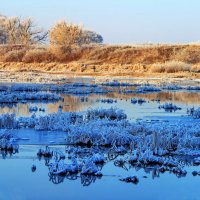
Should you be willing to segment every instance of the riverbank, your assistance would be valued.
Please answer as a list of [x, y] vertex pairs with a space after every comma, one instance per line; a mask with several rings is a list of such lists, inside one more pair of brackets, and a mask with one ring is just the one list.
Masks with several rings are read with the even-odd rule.
[[200, 85], [200, 73], [189, 72], [167, 73], [160, 73], [138, 72], [129, 72], [129, 71], [122, 73], [111, 70], [99, 72], [93, 72], [89, 71], [84, 72], [76, 71], [70, 71], [70, 69], [64, 70], [65, 69], [60, 67], [64, 67], [64, 64], [60, 64], [56, 65], [54, 62], [55, 67], [54, 70], [50, 70], [46, 69], [51, 65], [53, 66], [53, 63], [49, 64], [41, 63], [38, 64], [34, 63], [29, 64], [13, 63], [0, 63], [0, 82], [3, 83], [21, 82], [22, 83], [66, 83], [73, 80], [78, 78], [83, 79], [87, 78], [88, 79], [92, 79], [96, 82], [102, 82], [115, 80], [132, 81], [136, 83], [143, 84], [147, 83], [154, 84], [168, 84], [191, 85]]

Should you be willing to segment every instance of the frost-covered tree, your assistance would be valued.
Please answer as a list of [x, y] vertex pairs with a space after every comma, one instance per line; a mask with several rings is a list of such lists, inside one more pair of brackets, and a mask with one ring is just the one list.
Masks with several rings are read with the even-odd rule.
[[70, 23], [68, 23], [65, 21], [59, 21], [61, 22], [57, 22], [54, 27], [50, 30], [50, 36], [49, 34], [50, 40], [50, 44], [53, 45], [57, 45], [67, 47], [69, 47], [73, 45], [79, 45], [79, 41], [83, 33], [83, 30], [81, 26]]
[[20, 21], [19, 32], [19, 38], [21, 43], [25, 45], [34, 44], [42, 43], [46, 40], [48, 33], [48, 32], [43, 31], [43, 29], [36, 26], [34, 22], [31, 18], [28, 18]]
[[33, 20], [30, 18], [22, 19], [18, 17], [3, 18], [3, 16], [1, 20], [0, 18], [0, 27], [5, 37], [4, 38], [4, 43], [9, 44], [31, 45], [34, 44], [41, 43], [45, 40], [47, 36], [47, 32], [45, 32], [40, 28], [39, 28], [35, 25]]
[[6, 38], [7, 40], [6, 34], [2, 25], [6, 19], [6, 17], [2, 15], [0, 15], [0, 44], [5, 44], [6, 42]]
[[91, 44], [89, 43], [98, 44], [103, 43], [103, 37], [99, 34], [93, 31], [85, 30], [83, 33], [83, 38], [82, 36], [83, 40], [82, 43]]
[[58, 45], [64, 47], [70, 47], [74, 45], [79, 46], [86, 44], [95, 43], [102, 43], [103, 41], [103, 37], [100, 35], [92, 31], [88, 31], [84, 30], [82, 26], [81, 26], [66, 22], [67, 21], [61, 21], [57, 23], [56, 24], [50, 31], [50, 44], [53, 45]]

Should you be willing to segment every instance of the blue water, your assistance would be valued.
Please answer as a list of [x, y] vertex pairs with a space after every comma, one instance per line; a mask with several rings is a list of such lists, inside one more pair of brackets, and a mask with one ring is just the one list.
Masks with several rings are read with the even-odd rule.
[[[127, 171], [124, 169], [117, 167], [111, 162], [105, 165], [102, 171], [104, 176], [100, 178], [92, 177], [83, 177], [77, 176], [74, 181], [66, 177], [63, 177], [52, 180], [48, 175], [48, 169], [44, 160], [38, 160], [36, 155], [37, 151], [40, 146], [25, 146], [21, 145], [19, 151], [19, 153], [0, 161], [0, 183], [1, 187], [0, 192], [0, 199], [5, 200], [33, 200], [38, 199], [45, 200], [43, 199], [53, 200], [57, 199], [61, 200], [70, 199], [94, 199], [98, 200], [107, 199], [115, 199], [119, 200], [124, 199], [150, 200], [148, 199], [163, 200], [175, 200], [179, 199], [184, 200], [198, 200], [200, 194], [199, 187], [200, 181], [199, 177], [193, 177], [191, 174], [192, 168], [186, 177], [178, 178], [173, 174], [168, 173], [161, 174], [157, 174], [153, 171], [147, 173], [142, 169], [136, 171], [133, 167]], [[136, 175], [139, 179], [139, 183], [135, 185], [131, 183], [125, 183], [120, 181], [119, 178], [123, 177], [128, 175]], [[31, 172], [31, 166], [34, 164], [37, 168], [35, 172]], [[61, 146], [55, 147], [64, 150], [64, 147]], [[198, 170], [199, 166], [194, 169]], [[145, 174], [146, 178], [143, 177]]]
[[[199, 177], [193, 177], [191, 173], [194, 169], [200, 171], [200, 167], [188, 167], [188, 173], [186, 177], [178, 178], [174, 174], [167, 172], [163, 174], [157, 174], [154, 170], [134, 169], [129, 166], [125, 169], [114, 166], [113, 161], [109, 161], [103, 168], [102, 172], [104, 176], [100, 178], [96, 177], [85, 177], [80, 175], [71, 177], [50, 178], [48, 174], [48, 167], [44, 165], [46, 161], [37, 159], [37, 150], [47, 144], [56, 145], [51, 148], [58, 148], [64, 152], [66, 146], [56, 146], [64, 144], [65, 133], [61, 132], [49, 132], [43, 131], [39, 132], [28, 129], [22, 129], [13, 131], [18, 136], [24, 139], [19, 141], [20, 147], [19, 152], [12, 155], [0, 155], [0, 200], [56, 200], [54, 199], [63, 200], [70, 199], [77, 200], [81, 199], [94, 200], [103, 200], [112, 199], [117, 200], [126, 199], [149, 200], [196, 200], [200, 199], [200, 191], [199, 189], [200, 181]], [[29, 107], [37, 105], [40, 108], [45, 108], [45, 112], [36, 112], [35, 115], [44, 115], [59, 111], [59, 105], [63, 106], [62, 112], [74, 111], [72, 112], [85, 111], [90, 108], [104, 107], [103, 108], [117, 107], [124, 110], [130, 120], [134, 121], [138, 119], [147, 120], [186, 120], [186, 111], [188, 107], [199, 107], [200, 103], [200, 94], [192, 92], [162, 92], [151, 94], [132, 94], [124, 95], [120, 94], [96, 95], [92, 95], [88, 97], [87, 101], [82, 102], [81, 97], [77, 96], [64, 95], [64, 102], [50, 103], [44, 103], [30, 102], [26, 104], [18, 104], [13, 107], [6, 106], [0, 109], [0, 114], [7, 113], [15, 113], [17, 117], [24, 116], [30, 116], [34, 113], [29, 113]], [[158, 109], [159, 104], [171, 101], [183, 109], [175, 112], [168, 112]], [[130, 175], [139, 177], [139, 182], [137, 185], [130, 183], [121, 182], [119, 179]], [[137, 104], [131, 104], [129, 99], [133, 97], [138, 98], [145, 98], [147, 102], [141, 105]], [[103, 98], [114, 98], [118, 103], [108, 104], [96, 101]], [[33, 164], [37, 167], [35, 172], [30, 171]], [[162, 99], [160, 103], [151, 100], [158, 98]], [[147, 176], [145, 179], [143, 176]]]

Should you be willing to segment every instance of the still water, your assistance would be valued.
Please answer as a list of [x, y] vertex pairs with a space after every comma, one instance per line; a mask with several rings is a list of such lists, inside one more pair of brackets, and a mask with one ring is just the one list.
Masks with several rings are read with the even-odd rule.
[[[188, 167], [186, 177], [178, 177], [171, 173], [167, 172], [163, 174], [158, 172], [153, 169], [145, 169], [134, 168], [129, 165], [122, 167], [115, 166], [113, 159], [106, 162], [102, 169], [103, 177], [86, 176], [80, 175], [65, 177], [51, 177], [47, 166], [44, 159], [38, 159], [37, 152], [40, 147], [47, 144], [51, 144], [51, 148], [59, 149], [60, 151], [65, 152], [65, 147], [64, 142], [65, 134], [61, 132], [37, 132], [33, 130], [12, 130], [19, 136], [25, 139], [20, 141], [19, 151], [12, 154], [6, 154], [6, 152], [1, 152], [0, 167], [0, 200], [34, 200], [38, 199], [45, 200], [49, 200], [60, 199], [58, 200], [70, 199], [77, 200], [82, 199], [93, 200], [112, 199], [119, 200], [124, 199], [151, 200], [196, 200], [200, 199], [200, 192], [199, 188], [200, 180], [199, 176], [193, 177], [191, 173], [194, 169], [200, 171], [200, 167]], [[34, 113], [37, 115], [45, 115], [50, 113], [59, 112], [62, 107], [62, 112], [67, 112], [71, 111], [76, 112], [84, 112], [90, 108], [105, 108], [116, 107], [124, 110], [127, 115], [129, 120], [134, 121], [139, 119], [148, 120], [180, 120], [186, 116], [187, 108], [195, 107], [199, 107], [200, 103], [200, 93], [183, 91], [171, 92], [165, 92], [146, 94], [124, 94], [114, 93], [106, 95], [97, 95], [93, 94], [87, 97], [74, 96], [62, 94], [64, 98], [64, 102], [51, 103], [29, 102], [25, 104], [5, 105], [0, 109], [0, 114], [9, 113], [15, 113], [17, 117], [26, 116], [30, 116], [34, 114], [29, 111], [30, 106], [36, 106], [39, 108], [44, 108], [44, 112], [38, 111]], [[165, 102], [172, 102], [183, 109], [174, 112], [167, 112], [157, 107]], [[139, 177], [139, 184], [134, 184], [121, 182], [119, 179], [130, 175]], [[143, 98], [147, 101], [142, 104], [131, 104], [131, 98]], [[108, 97], [117, 101], [111, 104], [101, 102], [100, 99], [107, 99]], [[30, 171], [33, 164], [37, 167], [35, 172]], [[154, 100], [160, 99], [159, 103]]]
[[[62, 177], [54, 179], [48, 175], [49, 172], [44, 160], [38, 160], [36, 154], [39, 146], [25, 146], [21, 145], [18, 153], [11, 156], [8, 155], [5, 159], [1, 159], [0, 166], [0, 183], [1, 187], [0, 192], [0, 199], [11, 200], [24, 200], [47, 199], [51, 200], [56, 199], [62, 200], [67, 199], [95, 199], [99, 200], [104, 199], [115, 199], [119, 200], [124, 199], [138, 199], [147, 200], [152, 199], [161, 200], [175, 200], [179, 199], [188, 200], [198, 200], [199, 198], [200, 192], [198, 188], [200, 183], [199, 177], [193, 177], [190, 173], [185, 177], [179, 178], [174, 175], [169, 173], [159, 174], [152, 170], [146, 170], [140, 169], [139, 171], [133, 168], [125, 170], [125, 169], [114, 166], [113, 162], [108, 162], [104, 167], [102, 171], [104, 176], [100, 178], [91, 176], [89, 177], [79, 176], [73, 177]], [[126, 183], [119, 181], [119, 178], [129, 175], [137, 175], [139, 179], [139, 183], [135, 185], [131, 183]], [[37, 167], [35, 172], [31, 172], [31, 167], [34, 163]], [[61, 146], [60, 146], [55, 148], [65, 149]], [[193, 171], [190, 168], [189, 172]]]

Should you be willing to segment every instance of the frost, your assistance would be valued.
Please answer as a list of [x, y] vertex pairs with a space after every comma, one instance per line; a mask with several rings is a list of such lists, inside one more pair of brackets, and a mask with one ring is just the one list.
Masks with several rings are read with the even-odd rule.
[[188, 115], [192, 116], [194, 118], [199, 119], [200, 117], [200, 107], [196, 109], [193, 108], [195, 107], [188, 109], [187, 110]]
[[14, 129], [18, 127], [18, 125], [15, 114], [2, 114], [4, 115], [0, 115], [0, 129]]
[[53, 155], [53, 150], [52, 152], [48, 146], [46, 146], [45, 150], [41, 149], [39, 149], [37, 155], [39, 157], [43, 157], [41, 156], [46, 157], [52, 157]]
[[148, 85], [146, 86], [142, 86], [138, 88], [136, 92], [139, 93], [155, 92], [160, 92], [161, 90], [162, 89], [152, 86]]
[[185, 89], [190, 90], [200, 90], [200, 86], [189, 86]]
[[122, 82], [120, 82], [116, 80], [115, 80], [111, 82], [106, 82], [101, 84], [104, 86], [117, 87], [126, 87], [131, 86], [135, 86], [137, 85], [128, 83]]
[[98, 99], [97, 102], [106, 103], [110, 104], [115, 103], [117, 103], [117, 100], [111, 99]]
[[179, 90], [183, 89], [183, 87], [179, 85], [171, 84], [173, 85], [166, 85], [162, 86], [162, 89], [171, 90]]
[[0, 137], [0, 148], [1, 150], [12, 151], [10, 152], [14, 151], [18, 151], [19, 147], [17, 143], [16, 144], [16, 140], [12, 134], [2, 134]]
[[125, 183], [130, 183], [137, 184], [139, 181], [138, 177], [134, 176], [128, 176], [128, 177], [120, 179], [120, 181], [127, 182]]
[[174, 111], [181, 110], [181, 108], [171, 103], [166, 103], [164, 104], [160, 106], [159, 105], [159, 109], [164, 109], [166, 111]]
[[30, 106], [29, 109], [30, 112], [37, 112], [38, 111], [38, 107], [36, 106]]
[[62, 97], [56, 94], [51, 93], [39, 92], [6, 92], [1, 92], [0, 97], [0, 103], [15, 103], [27, 101], [36, 101], [40, 100], [47, 101], [58, 101], [63, 99]]
[[111, 107], [113, 108], [107, 109], [92, 109], [88, 110], [86, 114], [86, 118], [89, 120], [99, 119], [103, 119], [118, 120], [125, 119], [127, 118], [126, 114], [124, 114], [123, 110], [118, 109]]
[[131, 98], [131, 103], [134, 104], [139, 103], [137, 104], [142, 104], [146, 102], [146, 100], [142, 98], [137, 98], [139, 99], [133, 98]]

